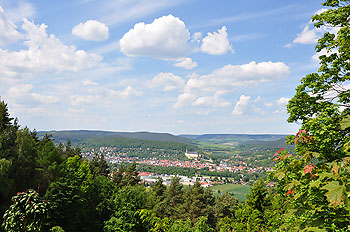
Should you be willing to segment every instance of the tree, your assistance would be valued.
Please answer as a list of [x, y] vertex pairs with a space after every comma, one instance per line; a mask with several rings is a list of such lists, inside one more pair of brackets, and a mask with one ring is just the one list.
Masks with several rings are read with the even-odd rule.
[[[349, 52], [350, 44], [350, 31], [349, 18], [350, 12], [349, 1], [345, 0], [328, 0], [321, 5], [331, 8], [321, 13], [314, 15], [312, 19], [316, 28], [327, 26], [327, 27], [339, 29], [336, 35], [327, 31], [318, 42], [316, 49], [317, 52], [324, 52], [325, 54], [320, 56], [320, 67], [317, 73], [308, 74], [301, 80], [301, 84], [296, 89], [296, 94], [289, 102], [287, 107], [289, 115], [288, 122], [298, 122], [302, 124], [302, 129], [313, 137], [312, 145], [308, 147], [309, 151], [314, 151], [320, 153], [326, 161], [332, 161], [344, 157], [344, 144], [350, 133], [349, 129], [342, 130], [339, 124], [345, 115], [349, 115], [350, 111], [350, 88], [346, 85], [350, 78], [350, 56]], [[302, 143], [297, 146], [297, 151], [301, 151], [304, 146]]]
[[29, 190], [25, 192], [18, 192], [16, 196], [12, 197], [12, 204], [9, 209], [5, 212], [4, 217], [4, 222], [3, 226], [5, 231], [12, 232], [22, 232], [28, 231], [37, 232], [42, 231], [43, 226], [47, 219], [48, 204], [46, 201], [42, 201], [37, 193], [33, 190]]
[[96, 231], [96, 227], [100, 223], [97, 221], [98, 217], [98, 212], [95, 205], [99, 203], [92, 204], [92, 197], [95, 193], [93, 174], [92, 175], [90, 165], [87, 160], [82, 160], [79, 155], [78, 156], [70, 157], [60, 166], [61, 172], [61, 178], [57, 181], [50, 184], [50, 187], [45, 196], [51, 203], [51, 208], [49, 213], [52, 225], [60, 225], [64, 230], [75, 231]]
[[19, 128], [18, 121], [17, 119], [15, 120], [11, 118], [8, 112], [8, 108], [6, 103], [4, 101], [0, 101], [0, 154], [0, 158], [4, 158], [8, 159], [8, 158], [12, 157], [14, 150], [16, 146], [15, 142], [16, 138], [16, 133]]
[[184, 205], [183, 203], [184, 218], [188, 219], [189, 218], [193, 224], [197, 222], [201, 216], [207, 216], [206, 221], [209, 217], [210, 221], [213, 225], [213, 211], [214, 199], [211, 194], [207, 194], [206, 190], [200, 184], [198, 178], [194, 185], [187, 188], [184, 194]]
[[257, 210], [263, 215], [267, 207], [271, 206], [271, 200], [269, 194], [268, 196], [268, 191], [266, 187], [263, 179], [259, 179], [253, 186], [249, 191], [249, 195], [248, 193], [247, 198], [246, 205], [247, 205], [255, 210]]
[[112, 177], [113, 181], [117, 186], [121, 186], [122, 184], [122, 180], [124, 173], [126, 169], [127, 168], [123, 165], [125, 164], [121, 164], [119, 168], [118, 167], [117, 171], [112, 172]]
[[36, 135], [30, 132], [28, 128], [23, 128], [25, 129], [18, 130], [17, 133], [16, 143], [17, 147], [16, 152], [17, 150], [17, 159], [15, 159], [14, 165], [16, 166], [16, 170], [14, 174], [15, 178], [16, 187], [18, 191], [23, 191], [29, 188], [33, 188], [37, 187], [37, 181], [39, 172], [38, 168], [37, 159], [37, 139]]
[[16, 142], [17, 131], [19, 127], [18, 122], [9, 116], [7, 104], [3, 101], [0, 101], [0, 216], [2, 216], [5, 211], [9, 206], [12, 195], [16, 193], [14, 179], [13, 175], [15, 169], [14, 162], [16, 158]]
[[64, 155], [67, 157], [81, 156], [81, 152], [80, 148], [76, 147], [78, 148], [72, 148], [72, 144], [70, 140], [68, 140], [64, 149]]
[[81, 231], [84, 227], [86, 221], [84, 220], [86, 212], [86, 199], [82, 195], [80, 187], [78, 184], [68, 180], [68, 181], [60, 180], [62, 181], [51, 183], [51, 184], [49, 189], [45, 196], [49, 201], [51, 205], [49, 212], [50, 224], [53, 225], [57, 225], [61, 226], [64, 230], [71, 231]]
[[238, 205], [236, 209], [234, 217], [230, 218], [228, 217], [221, 219], [220, 223], [220, 227], [223, 228], [230, 229], [234, 231], [262, 231], [269, 230], [269, 222], [271, 219], [267, 216], [271, 216], [268, 212], [272, 204], [271, 201], [271, 196], [268, 191], [263, 180], [264, 179], [259, 179], [248, 192], [250, 193], [246, 195], [247, 200], [245, 201], [243, 205]]
[[136, 164], [134, 160], [127, 168], [126, 167], [125, 174], [122, 179], [122, 185], [125, 186], [129, 185], [134, 186], [140, 183], [140, 178], [136, 169]]
[[281, 227], [288, 230], [339, 231], [348, 230], [348, 216], [350, 212], [350, 188], [349, 175], [350, 167], [349, 138], [350, 128], [344, 121], [348, 120], [348, 116], [350, 112], [350, 89], [348, 85], [350, 78], [350, 27], [349, 23], [350, 11], [350, 2], [346, 0], [326, 0], [322, 5], [329, 9], [312, 17], [315, 27], [324, 27], [333, 28], [333, 32], [326, 32], [316, 46], [316, 51], [325, 54], [320, 56], [320, 67], [317, 73], [308, 74], [301, 80], [301, 84], [296, 89], [296, 94], [289, 102], [287, 107], [289, 115], [288, 122], [298, 122], [302, 124], [300, 131], [294, 136], [289, 137], [289, 142], [295, 144], [296, 156], [283, 151], [274, 158], [278, 162], [274, 176], [278, 181], [277, 189], [280, 195], [286, 199], [286, 205], [289, 209], [285, 214], [285, 224]]
[[160, 202], [156, 205], [154, 209], [157, 215], [158, 216], [163, 217], [167, 217], [171, 219], [179, 219], [183, 218], [183, 209], [182, 205], [184, 201], [184, 197], [183, 186], [180, 182], [180, 178], [176, 176], [172, 179], [170, 186], [166, 189], [166, 190], [164, 194], [164, 200]]
[[105, 221], [104, 230], [109, 232], [110, 231], [143, 231], [147, 231], [147, 228], [143, 224], [142, 220], [137, 212], [142, 209], [147, 209], [148, 201], [149, 197], [144, 186], [138, 185], [135, 186], [127, 185], [117, 191], [114, 197], [114, 213], [111, 218], [107, 221]]
[[163, 183], [163, 179], [160, 177], [158, 177], [156, 182], [155, 183], [152, 188], [152, 190], [155, 200], [156, 204], [164, 200], [164, 194], [167, 188]]
[[228, 192], [223, 193], [225, 194], [220, 195], [220, 194], [216, 197], [215, 201], [214, 210], [214, 214], [216, 219], [219, 220], [222, 218], [227, 217], [233, 217], [234, 219], [234, 213], [238, 205], [238, 201], [235, 197], [231, 196]]
[[104, 156], [103, 154], [99, 154], [101, 155], [95, 153], [93, 158], [90, 163], [92, 171], [95, 175], [102, 175], [107, 177], [108, 176], [110, 172], [109, 170], [109, 166], [107, 162], [104, 158]]
[[165, 232], [169, 231], [171, 224], [171, 223], [168, 217], [163, 218], [157, 217], [155, 213], [151, 210], [143, 209], [142, 209], [137, 212], [138, 215], [149, 232]]

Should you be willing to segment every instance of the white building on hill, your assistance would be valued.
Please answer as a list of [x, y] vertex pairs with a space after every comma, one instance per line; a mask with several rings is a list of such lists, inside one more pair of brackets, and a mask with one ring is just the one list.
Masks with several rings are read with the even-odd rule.
[[192, 159], [198, 159], [200, 156], [200, 154], [196, 152], [188, 152], [186, 149], [185, 155], [187, 158]]

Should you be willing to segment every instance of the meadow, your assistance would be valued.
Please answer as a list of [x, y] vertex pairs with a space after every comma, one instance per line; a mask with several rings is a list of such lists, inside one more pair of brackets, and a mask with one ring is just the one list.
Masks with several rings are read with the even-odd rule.
[[220, 192], [219, 191], [223, 193], [224, 192], [228, 192], [235, 195], [233, 196], [235, 197], [241, 201], [245, 201], [246, 199], [245, 195], [249, 193], [250, 186], [246, 185], [236, 184], [221, 184], [223, 185], [218, 185], [209, 187], [212, 191], [213, 189], [213, 194], [216, 195]]

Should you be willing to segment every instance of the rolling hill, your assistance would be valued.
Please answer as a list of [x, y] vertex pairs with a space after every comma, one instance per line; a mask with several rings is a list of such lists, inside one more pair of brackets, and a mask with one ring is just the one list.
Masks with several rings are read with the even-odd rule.
[[202, 135], [179, 135], [182, 137], [189, 139], [195, 140], [201, 142], [207, 142], [217, 144], [231, 143], [236, 144], [244, 144], [265, 142], [269, 142], [281, 140], [284, 140], [287, 135], [277, 134], [204, 134]]
[[82, 142], [88, 139], [94, 138], [107, 137], [112, 138], [110, 137], [115, 137], [132, 139], [145, 140], [155, 141], [172, 142], [192, 144], [192, 140], [184, 137], [177, 136], [167, 133], [142, 132], [117, 132], [105, 131], [83, 130], [65, 130], [63, 131], [39, 131], [38, 134], [39, 137], [46, 134], [51, 135], [55, 142], [59, 143], [61, 142], [65, 142], [69, 140], [73, 143], [77, 143]]

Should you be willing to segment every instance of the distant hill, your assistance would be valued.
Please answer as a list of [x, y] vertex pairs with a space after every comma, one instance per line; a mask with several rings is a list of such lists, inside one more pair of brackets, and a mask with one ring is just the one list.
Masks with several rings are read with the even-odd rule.
[[243, 145], [253, 145], [261, 147], [276, 147], [293, 148], [294, 150], [294, 145], [286, 145], [285, 143], [286, 139], [284, 138], [279, 138], [281, 139], [270, 141], [247, 141], [240, 144]]
[[73, 143], [80, 143], [88, 139], [94, 138], [105, 137], [110, 137], [108, 138], [114, 137], [134, 139], [144, 140], [159, 141], [172, 142], [192, 144], [192, 140], [184, 137], [177, 136], [167, 133], [142, 132], [117, 132], [105, 131], [83, 130], [65, 130], [63, 131], [39, 131], [38, 134], [39, 137], [47, 134], [51, 135], [55, 142], [59, 143], [63, 142], [63, 143], [69, 140]]
[[193, 150], [195, 145], [198, 145], [198, 142], [203, 142], [215, 144], [221, 144], [228, 145], [226, 144], [245, 145], [254, 145], [280, 147], [284, 145], [285, 137], [288, 135], [264, 134], [222, 134], [184, 135], [175, 136], [169, 133], [141, 132], [116, 132], [106, 131], [84, 130], [65, 130], [61, 131], [38, 131], [38, 137], [44, 136], [46, 134], [50, 134], [56, 143], [64, 143], [70, 140], [74, 145], [81, 146], [116, 145], [121, 145], [127, 147], [145, 146], [158, 147], [165, 146], [169, 148], [180, 147], [185, 147], [186, 149]]
[[273, 141], [279, 141], [279, 142], [276, 143], [280, 143], [281, 142], [278, 140], [284, 140], [287, 135], [271, 134], [212, 134], [194, 135], [185, 135], [178, 135], [185, 138], [203, 142], [215, 143], [219, 144], [230, 143], [243, 144], [261, 142], [266, 141], [264, 142]]
[[186, 143], [169, 141], [151, 140], [146, 140], [133, 138], [129, 138], [112, 136], [105, 136], [101, 137], [88, 138], [84, 141], [77, 143], [83, 147], [85, 146], [92, 147], [101, 147], [99, 146], [130, 148], [144, 148], [151, 149], [153, 148], [158, 149], [175, 150], [179, 150], [183, 151], [188, 150], [193, 151], [191, 150], [196, 150], [196, 146]]

